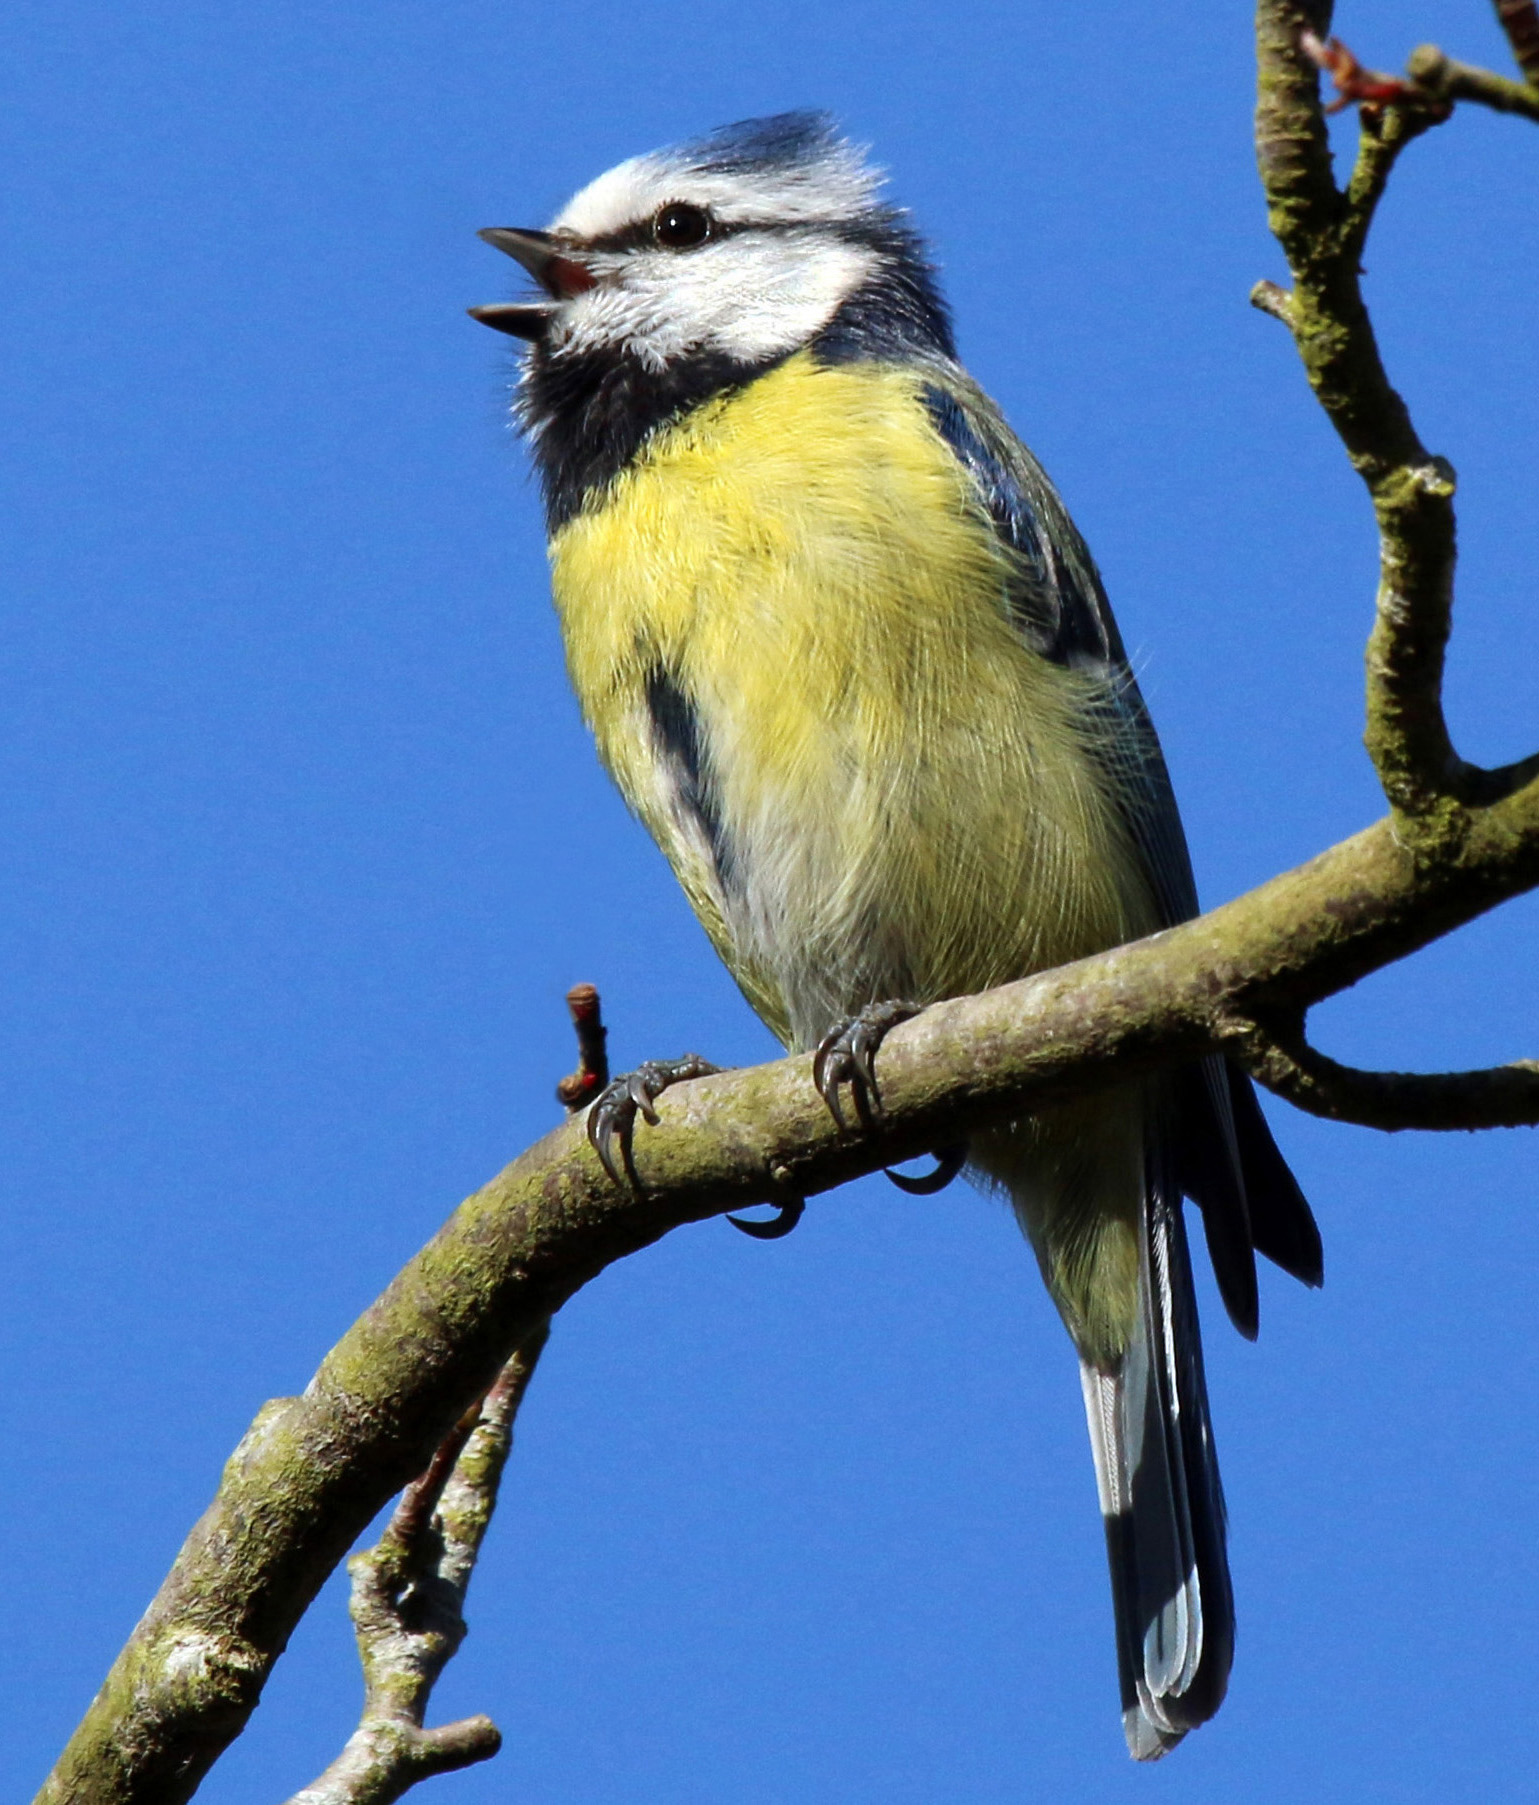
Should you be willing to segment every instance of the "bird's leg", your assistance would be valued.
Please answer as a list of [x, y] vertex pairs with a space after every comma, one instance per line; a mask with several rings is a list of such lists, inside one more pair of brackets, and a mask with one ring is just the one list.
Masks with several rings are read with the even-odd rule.
[[633, 1166], [631, 1143], [637, 1112], [652, 1126], [660, 1121], [653, 1105], [658, 1096], [675, 1084], [717, 1073], [721, 1068], [693, 1053], [671, 1061], [648, 1061], [607, 1085], [592, 1104], [587, 1117], [588, 1139], [608, 1175], [617, 1185], [640, 1194], [643, 1188]]
[[898, 999], [865, 1005], [857, 1014], [835, 1023], [821, 1038], [813, 1055], [813, 1081], [841, 1130], [847, 1126], [838, 1095], [840, 1084], [848, 1082], [859, 1123], [868, 1128], [874, 1126], [883, 1113], [873, 1060], [889, 1030], [919, 1014], [923, 1006]]

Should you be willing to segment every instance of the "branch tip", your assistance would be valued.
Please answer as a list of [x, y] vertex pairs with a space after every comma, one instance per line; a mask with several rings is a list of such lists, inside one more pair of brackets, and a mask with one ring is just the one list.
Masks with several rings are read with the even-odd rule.
[[489, 1717], [478, 1714], [450, 1724], [419, 1732], [420, 1743], [434, 1758], [433, 1774], [449, 1772], [492, 1758], [500, 1751], [503, 1739], [500, 1729]]
[[1391, 106], [1426, 110], [1436, 121], [1448, 118], [1453, 106], [1442, 94], [1424, 88], [1412, 80], [1364, 67], [1350, 49], [1335, 36], [1323, 40], [1307, 27], [1300, 35], [1299, 43], [1306, 56], [1331, 78], [1337, 98], [1322, 108], [1326, 115], [1337, 114], [1356, 102], [1367, 116]]
[[1521, 82], [1450, 57], [1435, 45], [1418, 46], [1407, 60], [1407, 73], [1418, 87], [1450, 103], [1461, 102], [1483, 106], [1492, 111], [1523, 117], [1539, 124], [1539, 74]]
[[1264, 279], [1256, 283], [1251, 290], [1248, 298], [1251, 306], [1279, 321], [1292, 331], [1295, 323], [1293, 299], [1292, 293], [1272, 281]]
[[609, 1082], [609, 1066], [607, 1052], [607, 1029], [602, 1021], [599, 992], [591, 983], [580, 983], [567, 992], [566, 1002], [577, 1037], [579, 1060], [578, 1068], [559, 1082], [556, 1088], [557, 1099], [571, 1115], [587, 1105]]

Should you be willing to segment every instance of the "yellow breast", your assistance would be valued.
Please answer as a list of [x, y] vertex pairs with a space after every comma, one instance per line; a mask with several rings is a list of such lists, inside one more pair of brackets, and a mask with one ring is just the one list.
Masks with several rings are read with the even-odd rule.
[[[656, 438], [595, 507], [567, 523], [552, 539], [553, 582], [572, 678], [606, 764], [673, 864], [712, 938], [756, 1006], [782, 1038], [805, 1044], [837, 1013], [886, 994], [926, 1000], [985, 987], [1148, 930], [1154, 915], [1095, 743], [1105, 699], [1095, 683], [1031, 652], [1011, 622], [1005, 600], [1009, 560], [922, 402], [920, 373], [870, 364], [823, 367], [802, 353], [736, 394], [707, 404]], [[648, 677], [663, 671], [692, 706], [732, 866], [726, 878], [685, 819], [647, 708]]]

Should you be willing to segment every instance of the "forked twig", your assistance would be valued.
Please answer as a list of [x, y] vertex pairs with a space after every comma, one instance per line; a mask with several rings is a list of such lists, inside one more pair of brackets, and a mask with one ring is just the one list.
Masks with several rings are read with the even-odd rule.
[[478, 1408], [466, 1414], [440, 1447], [425, 1474], [406, 1488], [379, 1543], [350, 1560], [353, 1617], [365, 1682], [365, 1703], [358, 1727], [325, 1773], [292, 1797], [288, 1805], [390, 1805], [420, 1781], [483, 1761], [499, 1752], [502, 1734], [482, 1714], [429, 1730], [423, 1721], [434, 1686], [467, 1633], [462, 1605], [495, 1506], [501, 1477], [511, 1446], [514, 1419], [548, 1334], [544, 1327], [517, 1349]]

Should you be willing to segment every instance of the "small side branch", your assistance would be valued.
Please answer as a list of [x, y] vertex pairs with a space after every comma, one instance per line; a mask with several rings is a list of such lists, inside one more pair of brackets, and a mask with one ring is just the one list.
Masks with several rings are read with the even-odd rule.
[[1408, 1130], [1463, 1131], [1539, 1125], [1539, 1061], [1519, 1061], [1493, 1068], [1452, 1073], [1422, 1074], [1365, 1071], [1338, 1063], [1308, 1044], [1301, 1017], [1282, 1025], [1250, 1019], [1235, 1023], [1225, 1037], [1226, 1048], [1258, 1082], [1300, 1109], [1317, 1116], [1391, 1132]]
[[1289, 291], [1268, 280], [1261, 280], [1254, 285], [1249, 296], [1251, 306], [1284, 324], [1291, 332], [1294, 327], [1293, 297]]
[[1532, 0], [1494, 0], [1497, 16], [1512, 49], [1514, 58], [1530, 86], [1539, 90], [1539, 9]]
[[566, 1000], [578, 1042], [579, 1063], [575, 1071], [560, 1080], [556, 1088], [556, 1098], [571, 1115], [587, 1105], [609, 1083], [609, 1065], [607, 1051], [607, 1030], [602, 1021], [599, 992], [591, 983], [580, 983], [568, 991]]
[[1483, 68], [1453, 59], [1433, 44], [1418, 47], [1408, 59], [1407, 73], [1418, 85], [1450, 102], [1462, 102], [1480, 105], [1497, 112], [1525, 117], [1539, 124], [1539, 70], [1527, 83], [1516, 81]]
[[[1259, 0], [1257, 37], [1259, 66], [1257, 149], [1272, 227], [1288, 259], [1294, 282], [1286, 307], [1274, 304], [1279, 291], [1265, 290], [1252, 299], [1289, 325], [1312, 387], [1371, 494], [1380, 535], [1380, 585], [1375, 626], [1367, 651], [1366, 744], [1407, 841], [1452, 843], [1463, 826], [1458, 810], [1467, 790], [1466, 769], [1454, 752], [1441, 705], [1441, 682], [1451, 618], [1455, 541], [1452, 470], [1423, 447], [1402, 399], [1388, 380], [1361, 290], [1361, 259], [1374, 215], [1396, 161], [1407, 145], [1448, 113], [1446, 100], [1365, 68], [1336, 40], [1322, 39], [1324, 8], [1289, 0]], [[1358, 154], [1345, 190], [1336, 187], [1318, 81], [1324, 67], [1346, 99], [1361, 102]]]
[[1378, 207], [1399, 157], [1411, 142], [1448, 117], [1449, 107], [1407, 83], [1400, 83], [1403, 98], [1395, 102], [1361, 106], [1357, 153], [1346, 191], [1346, 214], [1339, 255], [1361, 258]]
[[437, 1451], [427, 1471], [405, 1490], [380, 1543], [350, 1560], [353, 1617], [365, 1680], [365, 1706], [358, 1726], [339, 1756], [319, 1778], [293, 1796], [288, 1805], [390, 1805], [420, 1781], [483, 1761], [499, 1752], [502, 1735], [488, 1717], [476, 1716], [430, 1730], [422, 1724], [433, 1687], [467, 1633], [462, 1604], [496, 1503], [500, 1479], [511, 1447], [513, 1422], [549, 1331], [543, 1327], [515, 1352], [480, 1405], [465, 1415]]

